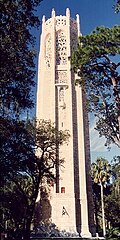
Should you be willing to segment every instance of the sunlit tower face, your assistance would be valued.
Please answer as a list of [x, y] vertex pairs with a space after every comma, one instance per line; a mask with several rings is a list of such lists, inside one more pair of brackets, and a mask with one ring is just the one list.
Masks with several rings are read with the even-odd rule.
[[[52, 222], [56, 224], [60, 229], [70, 231], [78, 231], [83, 237], [91, 237], [90, 231], [92, 232], [93, 225], [92, 193], [90, 180], [88, 175], [90, 163], [89, 134], [85, 94], [79, 86], [75, 86], [75, 76], [71, 69], [71, 64], [69, 58], [73, 50], [75, 49], [80, 32], [79, 27], [79, 16], [77, 15], [75, 20], [71, 18], [69, 9], [66, 9], [66, 16], [55, 16], [55, 12], [53, 9], [51, 18], [46, 21], [44, 16], [42, 23], [42, 31], [40, 45], [40, 50], [38, 70], [37, 104], [36, 109], [36, 115], [37, 119], [51, 120], [59, 130], [69, 130], [70, 134], [70, 138], [68, 144], [65, 144], [59, 148], [57, 155], [58, 159], [57, 158], [58, 163], [55, 170], [56, 178], [56, 183], [51, 189], [51, 198], [52, 214], [51, 216]], [[59, 159], [64, 158], [64, 167], [60, 167], [59, 160]]]

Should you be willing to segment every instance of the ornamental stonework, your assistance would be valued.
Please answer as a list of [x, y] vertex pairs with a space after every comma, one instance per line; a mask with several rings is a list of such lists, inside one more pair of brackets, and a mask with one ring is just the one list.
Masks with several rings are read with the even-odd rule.
[[52, 51], [52, 45], [51, 40], [51, 36], [49, 33], [46, 38], [45, 47], [45, 57], [46, 67], [49, 68], [51, 67]]
[[52, 18], [48, 19], [45, 23], [46, 26], [51, 25], [51, 19]]
[[77, 45], [77, 39], [78, 37], [76, 33], [74, 32], [72, 32], [71, 35], [70, 43], [71, 49], [71, 53], [76, 49]]
[[71, 53], [76, 49], [77, 45], [78, 38], [77, 29], [77, 24], [75, 20], [71, 18], [70, 21], [70, 27], [71, 25], [70, 29], [71, 35], [70, 43], [71, 49]]
[[67, 84], [67, 71], [62, 70], [58, 70], [57, 72], [56, 70], [55, 77], [55, 84]]
[[64, 32], [62, 31], [58, 31], [56, 34], [56, 65], [66, 65], [67, 63], [67, 50], [66, 37]]
[[65, 26], [66, 24], [66, 17], [56, 17], [56, 26], [61, 26], [59, 25]]
[[73, 31], [77, 33], [78, 29], [77, 31], [77, 24], [76, 20], [75, 20], [71, 18], [70, 21], [70, 29], [72, 33]]
[[62, 101], [64, 101], [64, 89], [62, 88], [60, 88], [59, 93], [59, 99], [60, 103]]

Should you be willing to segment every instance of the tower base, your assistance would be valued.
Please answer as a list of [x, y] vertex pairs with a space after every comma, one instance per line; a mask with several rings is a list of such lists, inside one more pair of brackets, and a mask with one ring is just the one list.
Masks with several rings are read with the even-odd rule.
[[82, 227], [81, 236], [83, 238], [89, 238], [87, 239], [91, 238], [92, 238], [92, 237], [91, 233], [90, 233], [88, 228], [85, 226]]
[[72, 194], [60, 193], [53, 193], [51, 198], [52, 214], [51, 219], [52, 217], [52, 222], [56, 224], [60, 231], [64, 231], [65, 230], [66, 232], [77, 233], [76, 227], [75, 212], [75, 199]]

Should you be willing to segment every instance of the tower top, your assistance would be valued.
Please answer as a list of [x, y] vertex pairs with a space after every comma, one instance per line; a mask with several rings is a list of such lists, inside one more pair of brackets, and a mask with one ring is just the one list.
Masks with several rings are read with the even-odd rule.
[[[81, 33], [80, 32], [80, 18], [78, 13], [75, 18], [72, 18], [70, 15], [70, 9], [68, 8], [66, 8], [66, 12], [65, 15], [56, 15], [54, 7], [51, 12], [51, 17], [47, 19], [46, 19], [44, 15], [42, 18], [42, 29], [45, 29], [47, 31], [49, 31], [52, 25], [53, 24], [55, 28], [60, 29], [62, 27], [63, 29], [66, 25], [66, 24], [70, 25], [71, 29], [74, 29], [74, 33], [75, 31], [79, 37]], [[45, 30], [41, 31], [43, 32]], [[54, 21], [54, 25], [53, 23]]]
[[66, 10], [66, 16], [70, 17], [70, 11], [68, 7]]
[[[53, 8], [51, 12], [51, 18], [57, 17], [61, 16], [59, 17], [69, 17], [70, 19], [70, 9], [68, 8], [66, 8], [66, 15], [60, 15], [56, 16], [55, 9]], [[77, 13], [76, 18], [77, 24], [79, 21], [79, 13], [78, 15]], [[45, 16], [43, 16], [42, 21], [43, 22], [47, 21], [45, 18]]]
[[45, 15], [43, 15], [42, 19], [42, 23], [45, 23]]
[[53, 7], [51, 17], [55, 17], [55, 11]]

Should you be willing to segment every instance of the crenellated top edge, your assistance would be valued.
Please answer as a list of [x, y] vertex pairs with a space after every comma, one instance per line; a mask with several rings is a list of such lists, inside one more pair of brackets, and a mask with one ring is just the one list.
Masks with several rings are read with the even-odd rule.
[[70, 17], [70, 10], [68, 7], [66, 10], [66, 15], [58, 15], [57, 17], [54, 9], [53, 7], [51, 14], [51, 18], [47, 19], [46, 21], [45, 16], [43, 16], [42, 21], [42, 23], [46, 25], [46, 26], [51, 24], [52, 19], [56, 19], [56, 23], [58, 23], [60, 25], [65, 25], [66, 19], [70, 19], [70, 21], [75, 23], [76, 21], [78, 25], [79, 23], [79, 14], [76, 15], [76, 19]]
[[51, 17], [55, 17], [55, 12], [54, 7], [52, 10]]

